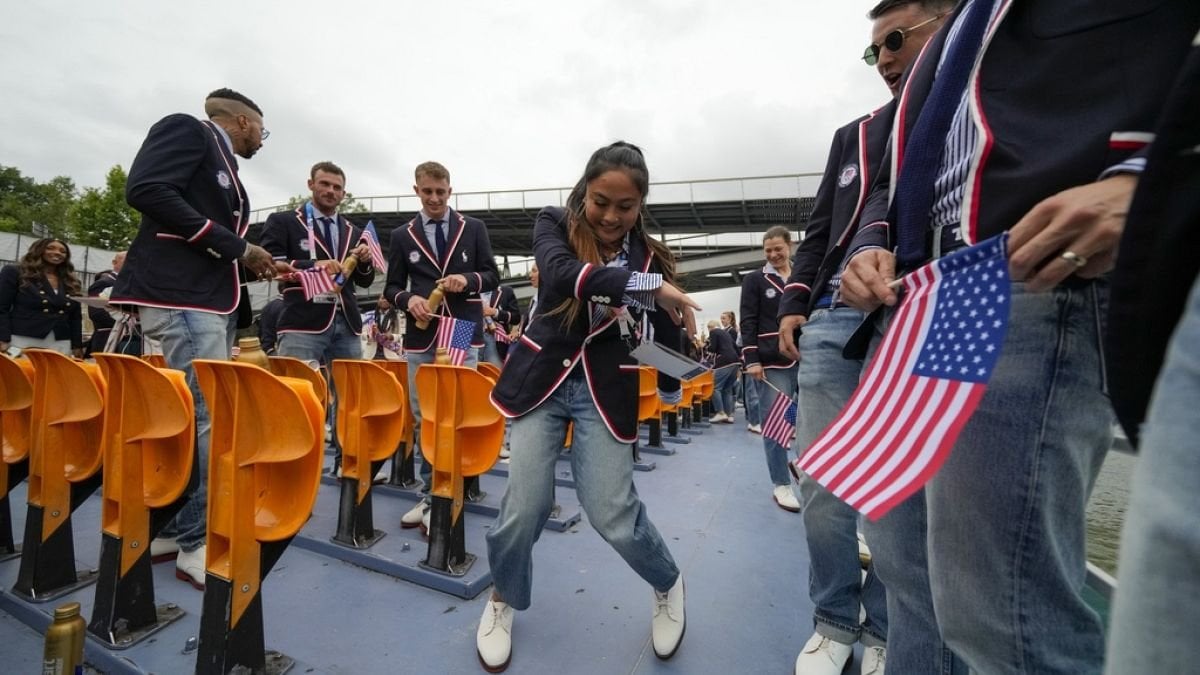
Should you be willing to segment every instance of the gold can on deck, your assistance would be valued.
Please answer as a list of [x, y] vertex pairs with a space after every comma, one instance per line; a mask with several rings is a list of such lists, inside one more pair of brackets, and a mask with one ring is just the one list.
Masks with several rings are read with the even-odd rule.
[[80, 615], [80, 603], [70, 602], [55, 609], [54, 620], [46, 631], [42, 675], [72, 675], [82, 672], [86, 623]]

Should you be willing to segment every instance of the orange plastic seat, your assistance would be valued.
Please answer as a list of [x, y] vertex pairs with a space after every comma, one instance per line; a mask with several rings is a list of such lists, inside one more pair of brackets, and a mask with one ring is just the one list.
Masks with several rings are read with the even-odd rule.
[[477, 370], [490, 379], [494, 383], [498, 381], [500, 375], [501, 369], [497, 366], [489, 362], [482, 361], [477, 364]]
[[27, 359], [16, 359], [0, 354], [0, 437], [2, 444], [0, 451], [0, 499], [7, 495], [9, 487], [9, 466], [25, 461], [28, 457], [30, 444], [31, 410], [33, 398], [33, 363]]
[[393, 454], [402, 437], [408, 405], [404, 389], [394, 375], [373, 361], [353, 360], [335, 360], [332, 365], [334, 380], [339, 396], [336, 427], [339, 441], [343, 450], [342, 461], [342, 476], [358, 480], [357, 501], [361, 503], [370, 488], [373, 475], [371, 463], [385, 460]]
[[[193, 399], [182, 371], [155, 367], [136, 357], [101, 352], [95, 355], [108, 388], [104, 420], [103, 447], [104, 476], [101, 525], [104, 532], [128, 542], [139, 542], [143, 547], [150, 539], [150, 509], [169, 506], [183, 495], [191, 475], [195, 449], [195, 412]], [[144, 552], [145, 548], [124, 546], [121, 555], [120, 574], [124, 575]]]
[[658, 394], [657, 381], [657, 370], [649, 366], [640, 366], [638, 370], [639, 376], [639, 389], [638, 422], [660, 419], [664, 411], [663, 406]]
[[[407, 396], [408, 392], [407, 362], [402, 360], [376, 360], [373, 362], [392, 374], [405, 390]], [[407, 443], [412, 438], [415, 425], [415, 419], [410, 406], [406, 405], [402, 416], [404, 423], [401, 434], [401, 440]], [[409, 456], [413, 455], [413, 449], [410, 442], [404, 455]]]
[[167, 368], [169, 367], [166, 362], [163, 354], [144, 354], [141, 358], [151, 365], [157, 368]]
[[434, 472], [450, 473], [456, 466], [461, 467], [461, 475], [466, 477], [480, 475], [488, 471], [498, 458], [504, 435], [504, 419], [488, 399], [493, 385], [488, 378], [474, 369], [436, 364], [425, 364], [417, 373], [416, 378], [422, 418], [421, 431], [421, 444], [427, 461], [431, 462]]
[[715, 388], [715, 378], [713, 370], [709, 370], [691, 380], [694, 390], [694, 400], [700, 402], [705, 402], [711, 400], [714, 394]]
[[42, 534], [43, 541], [68, 518], [71, 511], [70, 483], [82, 483], [96, 474], [102, 464], [103, 399], [106, 387], [98, 364], [73, 360], [59, 353], [47, 350], [30, 349], [23, 352], [32, 363], [34, 369], [28, 503], [45, 509]]
[[327, 383], [320, 370], [312, 367], [308, 362], [291, 357], [279, 356], [270, 356], [269, 360], [271, 372], [277, 376], [297, 378], [309, 381], [313, 386], [318, 395], [322, 408], [326, 408], [328, 404], [328, 388]]
[[262, 576], [260, 542], [284, 541], [296, 534], [310, 516], [319, 485], [324, 441], [324, 412], [311, 382], [305, 379], [278, 377], [252, 364], [197, 359], [193, 364], [211, 416], [209, 474], [207, 572], [226, 581], [239, 591], [233, 595], [227, 624], [234, 627], [258, 594]]

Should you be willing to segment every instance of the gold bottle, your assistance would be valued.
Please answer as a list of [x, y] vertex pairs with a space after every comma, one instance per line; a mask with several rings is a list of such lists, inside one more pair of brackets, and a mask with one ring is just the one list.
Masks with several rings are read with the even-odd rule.
[[235, 360], [242, 363], [247, 363], [258, 366], [266, 370], [270, 371], [270, 363], [268, 355], [263, 351], [259, 339], [254, 337], [238, 339], [239, 354]]
[[[444, 298], [444, 292], [442, 287], [439, 283], [431, 292], [427, 301], [430, 313], [436, 313]], [[429, 321], [415, 320], [415, 324], [419, 329], [424, 330], [429, 327]]]
[[84, 644], [86, 623], [80, 615], [80, 603], [72, 602], [56, 608], [54, 614], [54, 621], [46, 631], [42, 675], [71, 675], [82, 673]]

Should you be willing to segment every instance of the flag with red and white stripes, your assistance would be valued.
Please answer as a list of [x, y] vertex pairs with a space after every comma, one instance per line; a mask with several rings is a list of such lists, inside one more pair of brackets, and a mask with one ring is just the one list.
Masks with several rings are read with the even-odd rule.
[[1006, 336], [1011, 290], [1007, 272], [1007, 232], [928, 264], [903, 278], [904, 297], [862, 381], [840, 414], [798, 459], [795, 465], [857, 510], [875, 521], [923, 486], [936, 474], [983, 396]]
[[365, 242], [368, 247], [373, 267], [380, 272], [387, 273], [387, 263], [386, 258], [383, 253], [373, 221], [368, 221], [366, 226], [360, 239], [360, 243]]
[[469, 321], [456, 319], [448, 316], [439, 316], [435, 340], [436, 348], [446, 348], [453, 365], [459, 366], [463, 365], [468, 352], [471, 348], [471, 341], [475, 331], [476, 323]]
[[797, 409], [796, 401], [782, 392], [775, 390], [776, 394], [775, 399], [762, 425], [762, 433], [764, 437], [772, 439], [785, 448], [789, 447], [795, 432]]
[[299, 282], [306, 300], [310, 300], [316, 296], [333, 291], [336, 287], [334, 279], [321, 268], [313, 268], [296, 272], [293, 280]]

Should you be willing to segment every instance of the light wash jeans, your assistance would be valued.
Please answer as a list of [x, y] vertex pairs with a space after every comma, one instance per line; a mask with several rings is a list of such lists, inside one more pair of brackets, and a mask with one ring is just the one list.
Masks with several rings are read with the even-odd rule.
[[739, 373], [739, 368], [735, 363], [714, 370], [714, 394], [712, 400], [715, 413], [725, 413], [732, 418], [735, 413], [735, 386]]
[[1026, 293], [1023, 284], [1014, 284], [1009, 331], [987, 390], [938, 475], [922, 490], [864, 530], [887, 590], [889, 627], [888, 670], [900, 673], [962, 672], [946, 646], [975, 672], [1001, 675], [1011, 673], [1099, 673], [1105, 650], [1101, 621], [1080, 595], [1085, 579], [1085, 506], [1112, 436], [1113, 414], [1108, 400], [1100, 343], [1107, 302], [1107, 284], [1100, 281], [1076, 289], [1060, 287], [1045, 293]]
[[[764, 421], [776, 399], [777, 394], [771, 386], [790, 397], [795, 397], [797, 384], [796, 375], [796, 365], [786, 368], [764, 368], [765, 380], [761, 381], [752, 378], [758, 391], [758, 399], [762, 421]], [[789, 449], [764, 435], [763, 440], [767, 466], [772, 483], [776, 486], [790, 486], [792, 481], [788, 466], [789, 459], [788, 454]]]
[[757, 380], [743, 374], [741, 378], [747, 423], [749, 425], [756, 425], [761, 424], [762, 420], [759, 402]]
[[[886, 592], [871, 567], [864, 582], [858, 555], [857, 530], [859, 514], [806, 474], [799, 482], [806, 539], [810, 558], [809, 593], [815, 607], [814, 620], [817, 633], [843, 644], [852, 644], [861, 639], [866, 646], [883, 646], [887, 640]], [[797, 450], [802, 453], [836, 417], [855, 390], [862, 370], [862, 361], [845, 359], [842, 355], [843, 346], [865, 318], [862, 312], [849, 308], [813, 310], [796, 342], [802, 356], [797, 368]], [[865, 620], [860, 621], [860, 606], [866, 611]]]
[[[484, 345], [479, 353], [479, 358], [484, 361], [491, 363], [499, 367], [503, 365], [493, 334], [483, 331], [483, 337]], [[497, 331], [503, 329], [497, 325]]]
[[[421, 490], [427, 494], [431, 488], [432, 466], [423, 460], [420, 443], [421, 433], [421, 418], [419, 400], [416, 384], [416, 373], [421, 365], [435, 362], [436, 348], [432, 346], [424, 352], [406, 352], [408, 388], [411, 409], [414, 419], [414, 462], [420, 460], [420, 475], [425, 487]], [[464, 365], [471, 368], [475, 368], [478, 361], [478, 349], [473, 348], [468, 350]]]
[[332, 323], [325, 331], [318, 333], [287, 332], [279, 336], [276, 354], [308, 361], [315, 361], [327, 368], [329, 399], [329, 405], [327, 411], [327, 422], [333, 431], [329, 445], [334, 448], [339, 462], [341, 455], [341, 449], [336, 430], [337, 394], [331, 368], [332, 361], [336, 359], [363, 359], [361, 339], [351, 329], [343, 315], [338, 310]]
[[1200, 529], [1196, 526], [1200, 511], [1200, 452], [1196, 446], [1200, 425], [1195, 409], [1200, 397], [1200, 278], [1193, 285], [1187, 309], [1175, 331], [1155, 387], [1141, 435], [1138, 462], [1133, 476], [1130, 503], [1123, 528], [1119, 566], [1119, 580], [1110, 634], [1106, 672], [1112, 675], [1196, 672], [1197, 664], [1192, 650], [1196, 627], [1200, 622], [1200, 570]]
[[200, 390], [192, 364], [195, 359], [229, 360], [236, 332], [237, 312], [225, 315], [193, 310], [182, 310], [141, 307], [138, 313], [143, 335], [161, 343], [164, 359], [169, 367], [183, 371], [195, 403], [196, 432], [197, 436], [195, 466], [199, 479], [197, 487], [179, 513], [159, 534], [164, 537], [174, 536], [183, 551], [192, 551], [205, 543], [210, 423], [206, 402]]
[[488, 556], [498, 597], [519, 611], [530, 606], [532, 578], [532, 550], [552, 509], [555, 469], [569, 421], [575, 422], [572, 450], [570, 457], [578, 498], [590, 524], [644, 580], [661, 593], [672, 587], [680, 574], [666, 544], [649, 518], [632, 482], [632, 460], [629, 444], [618, 441], [608, 431], [598, 413], [579, 367], [534, 411], [514, 420], [512, 449], [507, 486], [495, 524], [487, 534]]

